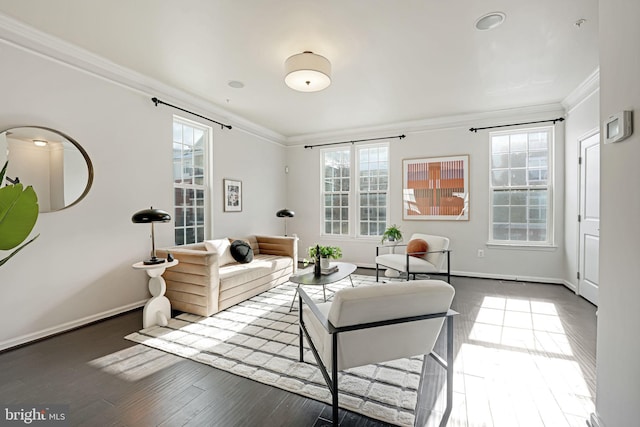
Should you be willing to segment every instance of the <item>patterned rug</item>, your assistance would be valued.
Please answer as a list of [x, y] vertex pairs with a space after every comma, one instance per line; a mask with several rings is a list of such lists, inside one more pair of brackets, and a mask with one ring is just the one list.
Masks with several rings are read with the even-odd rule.
[[[154, 326], [126, 336], [126, 339], [152, 347], [313, 399], [330, 403], [330, 394], [305, 340], [305, 363], [298, 362], [298, 311], [288, 312], [297, 285], [286, 283], [210, 317], [204, 317], [184, 313], [172, 319], [166, 327]], [[339, 374], [340, 407], [386, 422], [402, 426], [413, 426], [423, 363], [423, 356], [409, 359], [402, 359], [377, 365], [369, 365], [345, 370]], [[354, 286], [369, 286], [375, 284], [375, 277], [352, 275]], [[305, 290], [315, 300], [322, 301], [322, 287], [305, 286]], [[351, 286], [348, 278], [326, 287], [328, 292]]]

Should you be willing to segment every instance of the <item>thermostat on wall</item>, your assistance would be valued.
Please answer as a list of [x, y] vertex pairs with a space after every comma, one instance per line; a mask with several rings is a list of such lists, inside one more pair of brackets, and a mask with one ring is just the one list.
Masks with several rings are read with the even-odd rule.
[[605, 122], [604, 126], [605, 136], [605, 143], [614, 143], [619, 142], [629, 137], [633, 133], [632, 124], [632, 111], [623, 111], [609, 117]]

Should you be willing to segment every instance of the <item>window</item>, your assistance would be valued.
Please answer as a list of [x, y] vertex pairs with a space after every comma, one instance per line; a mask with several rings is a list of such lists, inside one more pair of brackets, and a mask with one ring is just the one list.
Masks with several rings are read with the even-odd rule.
[[358, 187], [359, 213], [358, 217], [359, 231], [359, 236], [381, 236], [386, 228], [388, 199], [388, 177], [389, 173], [388, 164], [388, 146], [377, 145], [357, 147], [358, 159], [358, 170], [359, 180]]
[[204, 241], [206, 226], [207, 186], [207, 156], [209, 141], [210, 129], [187, 120], [175, 117], [173, 124], [173, 163], [174, 197], [175, 245], [180, 245]]
[[[388, 207], [388, 144], [375, 144], [344, 148], [323, 150], [321, 156], [322, 160], [323, 234], [339, 236], [381, 236], [386, 228]], [[354, 221], [357, 227], [351, 226]], [[356, 187], [354, 192], [352, 183]]]
[[322, 152], [323, 172], [323, 179], [324, 221], [323, 233], [327, 235], [349, 235], [349, 205], [351, 182], [351, 157], [349, 149], [340, 149], [338, 150], [326, 150]]
[[533, 245], [551, 244], [552, 237], [551, 228], [552, 173], [551, 158], [553, 143], [553, 128], [540, 128], [496, 133], [491, 133], [491, 175], [490, 179], [491, 215], [490, 242], [499, 243], [511, 243]]

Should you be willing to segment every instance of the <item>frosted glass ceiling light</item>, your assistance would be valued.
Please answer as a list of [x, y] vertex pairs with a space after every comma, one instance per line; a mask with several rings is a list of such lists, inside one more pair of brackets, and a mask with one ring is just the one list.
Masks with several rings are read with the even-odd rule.
[[501, 12], [493, 12], [485, 15], [479, 18], [475, 23], [475, 27], [479, 30], [483, 31], [492, 29], [502, 24], [507, 16]]
[[45, 140], [33, 140], [33, 142], [36, 146], [41, 147], [43, 147], [47, 145], [49, 143]]
[[285, 83], [292, 89], [303, 92], [314, 92], [322, 90], [328, 87], [331, 82], [331, 64], [326, 58], [309, 51], [291, 56], [285, 61]]

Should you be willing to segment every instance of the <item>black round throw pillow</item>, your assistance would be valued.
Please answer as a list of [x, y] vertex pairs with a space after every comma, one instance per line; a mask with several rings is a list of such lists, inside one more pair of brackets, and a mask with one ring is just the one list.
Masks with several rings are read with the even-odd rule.
[[250, 245], [246, 241], [238, 240], [234, 240], [230, 246], [230, 251], [232, 256], [237, 262], [242, 263], [250, 263], [253, 259], [253, 251]]

